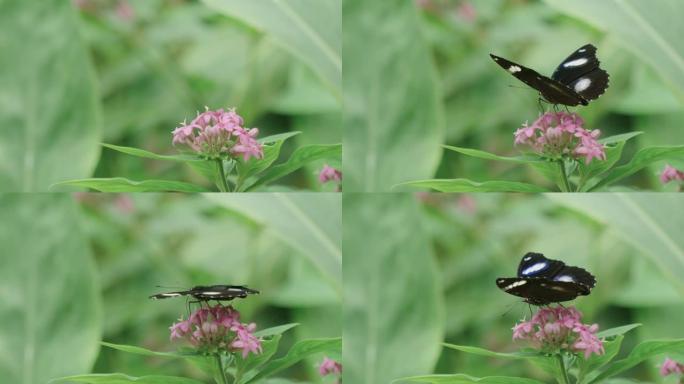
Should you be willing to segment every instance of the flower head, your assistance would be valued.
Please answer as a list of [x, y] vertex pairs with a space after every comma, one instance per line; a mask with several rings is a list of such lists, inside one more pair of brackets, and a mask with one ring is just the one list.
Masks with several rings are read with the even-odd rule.
[[684, 172], [677, 169], [668, 164], [667, 163], [665, 167], [660, 175], [660, 181], [665, 184], [671, 181], [684, 181]]
[[231, 352], [240, 351], [244, 359], [249, 353], [260, 354], [262, 350], [261, 340], [252, 334], [256, 328], [255, 323], [247, 324], [241, 323], [239, 319], [240, 313], [231, 306], [224, 306], [219, 304], [213, 307], [201, 308], [192, 313], [187, 320], [180, 319], [170, 327], [170, 339], [184, 339], [188, 341], [194, 346], [200, 349], [210, 351], [225, 350]]
[[667, 357], [660, 368], [660, 372], [661, 376], [665, 376], [673, 374], [684, 374], [684, 364], [679, 363]]
[[575, 159], [584, 158], [587, 165], [595, 158], [601, 160], [606, 160], [605, 147], [596, 140], [600, 135], [600, 130], [588, 130], [583, 127], [584, 122], [580, 116], [574, 113], [558, 112], [547, 112], [541, 116], [531, 125], [525, 124], [514, 133], [516, 145], [526, 145], [539, 154], [553, 158], [567, 157]]
[[257, 128], [248, 129], [243, 126], [244, 122], [241, 116], [236, 113], [234, 109], [225, 110], [221, 109], [214, 111], [207, 109], [189, 123], [184, 122], [172, 132], [173, 136], [173, 146], [180, 145], [209, 158], [221, 158], [227, 156], [235, 158], [241, 157], [245, 162], [251, 158], [263, 158], [263, 147], [256, 139], [258, 132]]
[[321, 376], [334, 375], [338, 375], [337, 383], [341, 383], [340, 379], [339, 377], [342, 373], [342, 367], [341, 363], [329, 358], [326, 356], [323, 360], [319, 367], [319, 373]]
[[586, 360], [593, 353], [599, 355], [604, 353], [603, 343], [595, 336], [598, 329], [598, 324], [588, 325], [581, 322], [581, 313], [573, 307], [546, 307], [540, 309], [529, 321], [516, 324], [513, 329], [513, 340], [519, 339], [531, 341], [546, 352], [565, 350], [575, 353], [583, 353]]

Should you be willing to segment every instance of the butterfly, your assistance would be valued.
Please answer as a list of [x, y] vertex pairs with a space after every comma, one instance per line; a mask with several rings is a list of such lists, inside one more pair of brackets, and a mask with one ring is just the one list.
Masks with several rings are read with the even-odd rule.
[[569, 106], [588, 105], [589, 101], [598, 98], [608, 88], [609, 76], [607, 72], [599, 67], [600, 62], [596, 56], [596, 47], [590, 43], [579, 48], [567, 57], [556, 69], [550, 78], [542, 75], [531, 69], [498, 56], [490, 54], [494, 61], [518, 79], [539, 92], [541, 97], [549, 103]]
[[251, 294], [259, 294], [259, 291], [240, 285], [212, 285], [210, 286], [196, 286], [188, 290], [163, 293], [156, 294], [148, 297], [152, 299], [162, 299], [183, 296], [190, 296], [199, 302], [210, 301], [228, 301], [237, 298], [245, 298]]
[[521, 260], [518, 267], [517, 277], [499, 278], [495, 281], [499, 288], [507, 293], [524, 298], [527, 303], [538, 306], [572, 300], [581, 295], [589, 295], [596, 282], [595, 277], [583, 268], [565, 265], [562, 261], [549, 259], [540, 253], [528, 252]]

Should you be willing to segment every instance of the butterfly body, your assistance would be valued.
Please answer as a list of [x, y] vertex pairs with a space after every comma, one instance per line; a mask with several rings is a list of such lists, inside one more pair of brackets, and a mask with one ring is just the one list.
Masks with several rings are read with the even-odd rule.
[[563, 261], [548, 259], [543, 254], [530, 252], [523, 256], [518, 268], [517, 277], [499, 278], [496, 281], [497, 286], [507, 293], [524, 298], [527, 303], [534, 305], [544, 305], [572, 300], [581, 295], [589, 295], [596, 282], [595, 276], [582, 268], [565, 265]]
[[188, 290], [163, 293], [161, 293], [150, 296], [151, 299], [161, 299], [184, 296], [190, 296], [199, 301], [228, 301], [237, 298], [244, 298], [251, 294], [259, 294], [259, 291], [240, 285], [212, 285], [208, 286], [196, 286]]
[[536, 71], [501, 57], [491, 54], [490, 57], [499, 65], [519, 80], [538, 91], [543, 99], [552, 104], [560, 104], [568, 106], [588, 105], [590, 100], [598, 98], [608, 86], [609, 74], [599, 67], [600, 62], [596, 56], [596, 47], [590, 44], [581, 47], [571, 54], [559, 65], [550, 77], [542, 75]]

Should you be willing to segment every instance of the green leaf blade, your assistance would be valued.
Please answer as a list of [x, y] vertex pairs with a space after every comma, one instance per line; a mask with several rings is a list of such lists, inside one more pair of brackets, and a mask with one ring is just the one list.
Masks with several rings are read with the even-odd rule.
[[123, 178], [92, 178], [90, 179], [85, 179], [64, 181], [56, 184], [53, 186], [72, 186], [93, 189], [102, 192], [112, 192], [116, 193], [129, 192], [182, 192], [191, 193], [210, 192], [206, 188], [192, 184], [182, 182], [162, 180], [153, 180], [135, 181]]
[[519, 192], [534, 193], [549, 192], [546, 188], [530, 184], [517, 182], [503, 181], [493, 181], [477, 182], [466, 179], [431, 179], [429, 180], [419, 180], [402, 183], [398, 185], [427, 188], [443, 192]]

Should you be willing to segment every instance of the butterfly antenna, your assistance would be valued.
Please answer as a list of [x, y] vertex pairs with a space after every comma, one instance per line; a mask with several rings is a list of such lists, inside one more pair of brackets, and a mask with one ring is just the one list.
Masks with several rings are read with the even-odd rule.
[[157, 285], [154, 287], [158, 288], [167, 289], [181, 289], [181, 290], [185, 289], [184, 287], [174, 286], [165, 286]]

